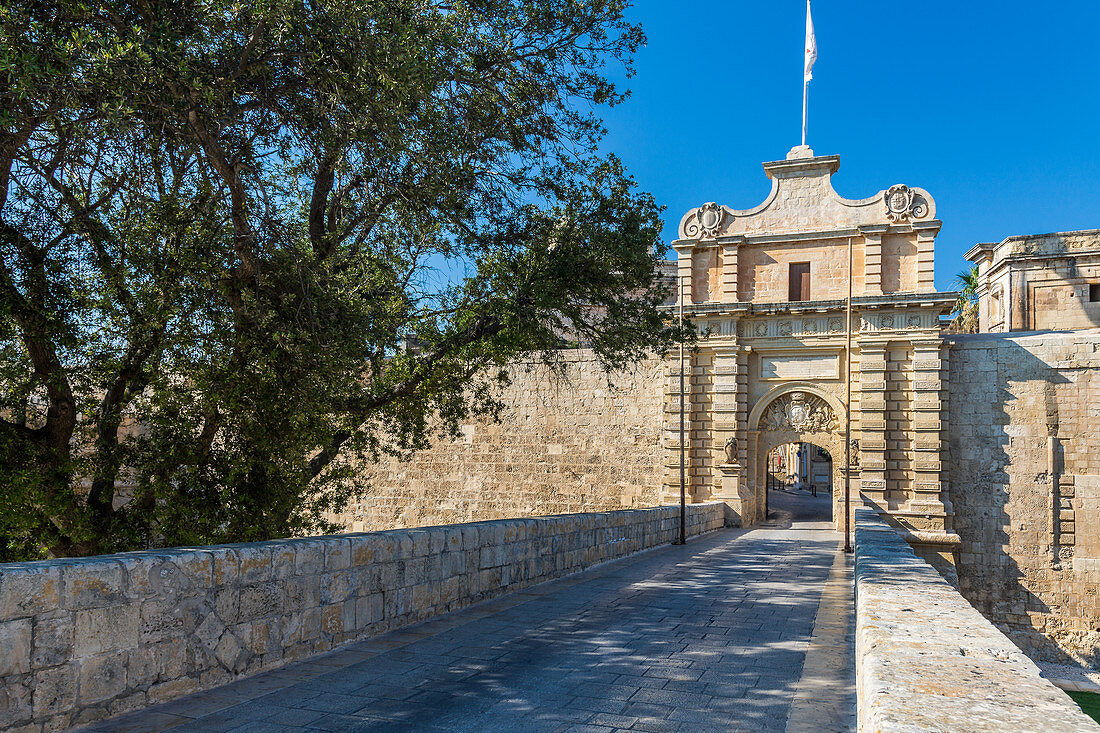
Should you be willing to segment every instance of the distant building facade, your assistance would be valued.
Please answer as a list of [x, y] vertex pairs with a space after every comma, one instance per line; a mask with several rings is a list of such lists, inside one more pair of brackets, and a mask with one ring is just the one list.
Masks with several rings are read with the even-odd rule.
[[1100, 229], [1009, 237], [998, 243], [978, 243], [964, 257], [978, 267], [978, 315], [980, 332], [997, 332], [1086, 329], [1100, 326]]

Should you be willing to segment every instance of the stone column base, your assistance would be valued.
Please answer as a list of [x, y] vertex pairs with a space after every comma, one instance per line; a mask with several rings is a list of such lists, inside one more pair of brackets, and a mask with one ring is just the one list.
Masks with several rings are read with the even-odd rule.
[[742, 482], [742, 466], [736, 464], [722, 464], [716, 467], [720, 473], [718, 485], [712, 496], [713, 500], [725, 502], [726, 508], [725, 515], [727, 527], [748, 527], [755, 523], [757, 512], [756, 501], [746, 482]]

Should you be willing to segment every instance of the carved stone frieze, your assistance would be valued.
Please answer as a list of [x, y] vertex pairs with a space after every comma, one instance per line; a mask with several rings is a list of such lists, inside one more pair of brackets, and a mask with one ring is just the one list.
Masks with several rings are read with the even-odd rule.
[[813, 394], [804, 392], [793, 392], [776, 399], [764, 412], [760, 425], [763, 430], [815, 433], [835, 432], [838, 428], [837, 416], [825, 400]]
[[925, 328], [927, 320], [925, 316], [920, 313], [898, 311], [892, 312], [864, 314], [861, 316], [860, 331], [879, 331], [912, 330]]
[[770, 316], [752, 318], [743, 328], [739, 335], [761, 338], [784, 338], [802, 336], [825, 338], [833, 334], [843, 334], [843, 319], [838, 317], [808, 316], [791, 318], [790, 316]]

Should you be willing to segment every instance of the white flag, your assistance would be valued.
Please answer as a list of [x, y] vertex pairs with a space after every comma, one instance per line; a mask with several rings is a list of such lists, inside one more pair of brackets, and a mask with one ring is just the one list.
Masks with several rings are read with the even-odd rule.
[[811, 15], [810, 8], [810, 0], [807, 0], [806, 30], [804, 82], [809, 82], [812, 78], [812, 69], [817, 57], [817, 47]]

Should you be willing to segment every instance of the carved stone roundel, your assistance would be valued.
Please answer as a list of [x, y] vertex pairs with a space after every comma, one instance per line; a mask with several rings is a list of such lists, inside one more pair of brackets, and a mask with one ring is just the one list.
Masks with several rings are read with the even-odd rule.
[[923, 197], [906, 185], [898, 184], [888, 189], [884, 197], [887, 217], [892, 222], [906, 221], [913, 218], [920, 218], [927, 215], [928, 211], [927, 203]]
[[715, 238], [721, 234], [726, 217], [726, 212], [722, 207], [713, 202], [708, 202], [694, 211], [692, 219], [685, 225], [685, 234], [690, 237], [698, 237]]

